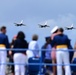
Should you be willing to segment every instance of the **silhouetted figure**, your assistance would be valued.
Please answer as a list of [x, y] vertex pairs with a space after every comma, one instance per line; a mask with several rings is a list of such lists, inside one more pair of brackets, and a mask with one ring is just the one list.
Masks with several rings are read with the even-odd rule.
[[[14, 52], [14, 56], [13, 59], [14, 57], [15, 70], [15, 75], [25, 75], [25, 66], [27, 63], [26, 49], [28, 48], [28, 44], [26, 40], [25, 39], [25, 34], [21, 31], [19, 31], [17, 35], [17, 38], [14, 44], [14, 47], [12, 47], [16, 49], [16, 50], [12, 52]], [[18, 65], [20, 64], [26, 64], [24, 65]], [[24, 51], [21, 50], [24, 49]]]
[[[6, 58], [7, 58], [7, 50], [6, 49], [8, 49], [10, 46], [9, 46], [9, 41], [8, 41], [8, 38], [6, 34], [6, 27], [5, 26], [3, 26], [0, 29], [1, 33], [0, 33], [0, 50], [2, 50], [2, 51], [0, 51], [0, 63], [1, 63], [1, 65], [0, 65], [0, 75], [7, 75], [5, 73], [6, 72], [6, 65], [4, 65], [6, 63]], [[2, 64], [3, 62], [4, 64]], [[4, 51], [3, 50], [4, 50]]]

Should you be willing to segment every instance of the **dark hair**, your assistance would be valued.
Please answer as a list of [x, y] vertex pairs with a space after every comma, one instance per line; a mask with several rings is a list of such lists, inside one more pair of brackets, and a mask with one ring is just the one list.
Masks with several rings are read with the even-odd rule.
[[38, 35], [34, 34], [32, 37], [32, 40], [38, 40]]
[[5, 30], [7, 28], [4, 26], [3, 25], [0, 29], [0, 31]]
[[19, 31], [17, 35], [17, 38], [20, 39], [24, 39], [25, 38], [25, 34], [21, 31]]
[[47, 37], [45, 37], [46, 42], [49, 38], [51, 41], [51, 37], [49, 36]]
[[64, 32], [64, 29], [62, 28], [57, 29], [61, 32]]

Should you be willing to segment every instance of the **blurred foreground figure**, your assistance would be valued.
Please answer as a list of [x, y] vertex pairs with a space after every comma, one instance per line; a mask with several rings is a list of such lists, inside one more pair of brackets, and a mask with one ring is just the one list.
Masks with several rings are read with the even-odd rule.
[[32, 51], [34, 55], [34, 57], [40, 57], [39, 52], [39, 48], [38, 39], [38, 35], [34, 34], [32, 37], [32, 39], [29, 44], [28, 49]]
[[[8, 53], [9, 62], [11, 63], [15, 63], [13, 61], [13, 54], [12, 50], [14, 45], [14, 43], [16, 40], [17, 36], [15, 35], [13, 38], [11, 43], [10, 44], [10, 48], [11, 48]], [[14, 65], [9, 65], [9, 69], [11, 70], [11, 75], [14, 75]]]
[[[48, 64], [52, 64], [51, 52], [52, 48], [50, 42], [51, 44], [51, 40], [50, 36], [46, 37], [45, 38], [45, 42], [43, 46], [42, 47], [43, 51], [42, 49], [42, 62]], [[48, 74], [52, 73], [52, 66], [50, 65], [45, 65], [43, 66], [44, 70], [43, 68], [44, 72], [42, 72], [46, 74], [47, 72]]]
[[65, 67], [64, 65], [65, 69], [64, 67], [65, 71], [65, 75], [71, 75], [71, 72], [69, 64], [70, 64], [69, 57], [69, 55], [68, 48], [70, 44], [70, 40], [68, 39], [67, 35], [63, 34], [63, 31], [65, 31], [61, 28], [59, 28], [57, 32], [57, 34], [54, 38], [52, 44], [54, 47], [56, 44], [56, 48], [57, 52], [56, 53], [57, 65], [58, 63], [57, 68], [57, 75], [63, 75], [62, 69], [62, 65], [60, 65], [64, 63]]
[[[7, 55], [7, 51], [6, 48], [9, 48], [9, 44], [7, 35], [6, 34], [6, 27], [4, 26], [2, 26], [0, 30], [1, 31], [0, 36], [0, 51], [1, 49], [0, 54], [0, 75], [5, 75], [6, 65], [4, 65], [6, 62]], [[3, 50], [4, 50], [4, 51], [3, 52]]]
[[[39, 50], [38, 37], [37, 33], [36, 35], [35, 33], [32, 37], [32, 39], [29, 44], [27, 52], [28, 60], [28, 62], [29, 64], [34, 63], [40, 63], [40, 59]], [[36, 65], [32, 64], [34, 65], [28, 65], [28, 69], [29, 75], [38, 75], [40, 69], [40, 65]]]
[[[52, 64], [56, 64], [56, 45], [54, 45], [51, 52]], [[51, 30], [51, 44], [52, 46], [52, 41], [57, 34], [58, 28], [60, 27], [56, 26]], [[53, 66], [53, 74], [56, 75], [57, 73], [57, 67], [55, 66]]]
[[[25, 34], [21, 31], [19, 31], [17, 35], [16, 41], [14, 43], [14, 47], [12, 47], [18, 50], [13, 51], [14, 55], [13, 59], [14, 57], [13, 61], [14, 59], [15, 69], [15, 75], [25, 75], [25, 66], [27, 63], [26, 49], [27, 49], [28, 48], [28, 44], [26, 40], [25, 39]], [[21, 49], [25, 49], [24, 51]], [[24, 66], [24, 64], [25, 64], [25, 65]]]

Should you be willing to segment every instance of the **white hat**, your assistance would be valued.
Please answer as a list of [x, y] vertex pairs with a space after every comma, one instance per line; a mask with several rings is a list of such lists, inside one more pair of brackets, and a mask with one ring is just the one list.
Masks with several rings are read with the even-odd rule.
[[51, 34], [53, 34], [58, 28], [58, 26], [56, 26], [51, 30]]

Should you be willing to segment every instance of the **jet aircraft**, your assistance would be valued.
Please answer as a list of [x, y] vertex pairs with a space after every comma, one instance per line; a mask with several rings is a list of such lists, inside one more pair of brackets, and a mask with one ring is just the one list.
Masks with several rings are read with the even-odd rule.
[[40, 28], [50, 27], [51, 26], [47, 25], [47, 21], [46, 20], [45, 24], [38, 24]]
[[73, 24], [70, 26], [64, 28], [67, 30], [69, 30], [76, 29], [73, 25]]
[[20, 23], [14, 23], [16, 27], [17, 26], [25, 26], [27, 25], [23, 24], [23, 20], [22, 19]]

